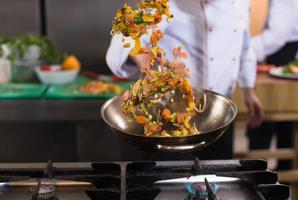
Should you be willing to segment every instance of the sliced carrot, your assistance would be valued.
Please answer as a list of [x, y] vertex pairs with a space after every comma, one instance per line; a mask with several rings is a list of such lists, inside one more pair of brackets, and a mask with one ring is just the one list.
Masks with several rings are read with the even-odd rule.
[[173, 55], [176, 57], [180, 57], [182, 49], [181, 47], [176, 47], [178, 48], [174, 48], [173, 51]]
[[148, 120], [145, 116], [138, 115], [140, 116], [136, 116], [135, 120], [138, 124], [142, 125], [146, 123]]
[[158, 124], [152, 124], [149, 126], [150, 132], [151, 132], [155, 133], [159, 131], [161, 131], [162, 127]]
[[163, 109], [161, 114], [164, 120], [169, 120], [171, 115], [171, 110], [167, 108], [165, 108]]
[[155, 43], [159, 41], [163, 36], [163, 34], [160, 30], [157, 30], [153, 31], [153, 32], [150, 38], [150, 43]]
[[148, 50], [145, 48], [140, 48], [138, 52], [140, 54], [148, 54]]
[[188, 58], [188, 54], [184, 52], [182, 52], [180, 56], [181, 58], [186, 59]]
[[162, 21], [162, 17], [159, 15], [158, 14], [155, 18], [155, 23], [160, 23]]

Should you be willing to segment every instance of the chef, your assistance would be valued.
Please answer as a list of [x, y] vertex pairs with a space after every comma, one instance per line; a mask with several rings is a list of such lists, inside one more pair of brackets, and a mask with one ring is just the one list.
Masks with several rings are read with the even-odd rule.
[[[298, 9], [298, 0], [269, 0], [269, 13], [267, 17], [267, 23], [261, 32], [252, 38], [252, 46], [256, 52], [258, 63], [265, 63], [280, 66], [285, 65], [294, 60], [298, 49], [298, 17], [297, 13]], [[291, 148], [293, 145], [293, 122], [283, 122], [271, 123], [267, 122], [255, 129], [248, 129], [248, 135], [250, 139], [250, 149], [265, 149], [269, 148], [273, 135], [276, 134], [277, 138], [277, 148]], [[278, 170], [283, 170], [290, 169], [292, 164], [290, 160], [280, 160], [277, 165]]]
[[262, 32], [253, 37], [251, 41], [253, 49], [256, 53], [258, 63], [262, 63], [265, 62], [269, 64], [279, 65], [285, 65], [289, 62], [294, 60], [297, 52], [298, 46], [298, 17], [297, 13], [298, 9], [298, 0], [285, 0], [281, 1], [275, 0], [269, 0], [269, 13], [266, 25]]
[[[172, 52], [173, 48], [182, 45], [189, 56], [185, 63], [190, 72], [190, 80], [193, 86], [211, 90], [227, 96], [231, 96], [237, 82], [243, 89], [244, 98], [250, 114], [249, 126], [254, 127], [258, 126], [262, 120], [263, 115], [261, 104], [254, 92], [256, 73], [256, 60], [255, 55], [250, 46], [250, 37], [248, 28], [249, 24], [249, 0], [189, 0], [185, 1], [177, 0], [170, 0], [171, 11], [175, 18], [168, 23], [165, 22], [160, 25], [160, 29], [164, 32], [164, 36], [159, 43], [160, 47], [164, 49], [168, 60], [173, 60]], [[145, 55], [130, 58], [129, 53], [130, 49], [123, 48], [121, 43], [122, 35], [117, 35], [112, 38], [110, 46], [107, 52], [106, 59], [108, 65], [114, 74], [121, 77], [138, 77], [140, 73], [138, 66], [142, 65], [147, 59]], [[230, 130], [215, 144], [205, 149], [204, 153], [200, 151], [200, 158], [205, 158], [201, 155], [207, 155], [207, 159], [232, 158], [232, 131]], [[143, 44], [146, 45], [148, 41], [145, 37]]]

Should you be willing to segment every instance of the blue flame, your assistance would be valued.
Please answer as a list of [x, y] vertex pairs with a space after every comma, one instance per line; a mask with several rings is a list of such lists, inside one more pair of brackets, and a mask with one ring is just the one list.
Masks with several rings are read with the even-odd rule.
[[[207, 197], [208, 197], [208, 193], [206, 187], [207, 186], [203, 183], [186, 183], [185, 186], [185, 188], [189, 194], [190, 193], [192, 196]], [[216, 193], [218, 192], [219, 188], [219, 186], [215, 184], [213, 184], [211, 183], [210, 185], [213, 192]]]
[[193, 195], [196, 195], [196, 193], [193, 189], [192, 184], [185, 184], [185, 187], [188, 192]]

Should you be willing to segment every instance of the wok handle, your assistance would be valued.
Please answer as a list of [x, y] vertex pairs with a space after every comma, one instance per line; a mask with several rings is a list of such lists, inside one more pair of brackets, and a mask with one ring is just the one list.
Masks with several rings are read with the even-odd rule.
[[189, 145], [164, 145], [158, 144], [157, 147], [158, 150], [168, 152], [173, 152], [188, 151], [197, 149], [202, 147], [206, 145], [206, 142], [204, 141], [197, 144]]

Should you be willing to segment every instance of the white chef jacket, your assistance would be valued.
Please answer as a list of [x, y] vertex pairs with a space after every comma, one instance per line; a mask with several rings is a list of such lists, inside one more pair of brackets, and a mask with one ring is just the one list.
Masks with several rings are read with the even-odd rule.
[[298, 41], [298, 0], [269, 0], [269, 15], [267, 21], [266, 26], [263, 32], [259, 35], [252, 38], [252, 45], [256, 53], [257, 59], [258, 61], [262, 61], [268, 56], [276, 52], [281, 48], [288, 42]]
[[[211, 90], [226, 95], [230, 95], [238, 79], [241, 87], [254, 87], [256, 74], [256, 60], [254, 52], [250, 46], [249, 25], [249, 0], [170, 0], [171, 10], [174, 17], [169, 23], [162, 23], [160, 29], [164, 31], [164, 36], [159, 43], [161, 48], [165, 49], [167, 59], [172, 60], [173, 58], [172, 52], [173, 48], [182, 45], [190, 57], [184, 61], [190, 72], [190, 80], [193, 86]], [[107, 52], [106, 59], [108, 65], [113, 73], [121, 77], [133, 77], [139, 73], [139, 67], [126, 63], [130, 49], [123, 48], [121, 41], [122, 36], [117, 35], [112, 38], [110, 46]]]

